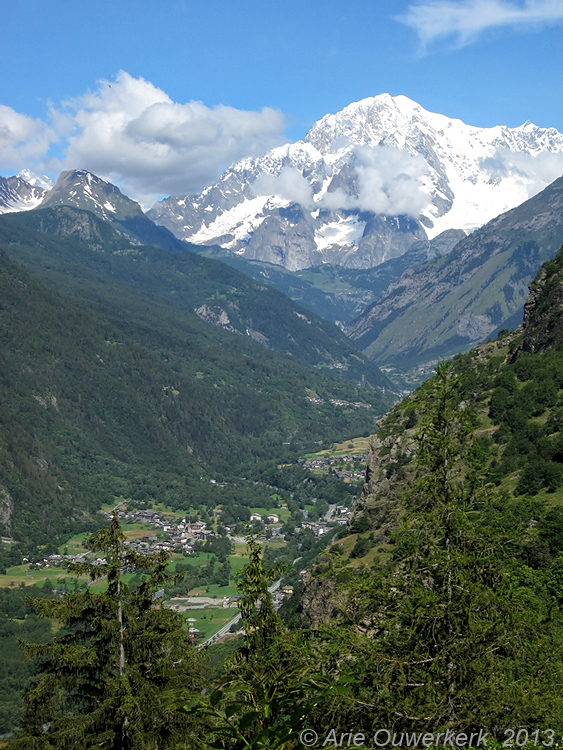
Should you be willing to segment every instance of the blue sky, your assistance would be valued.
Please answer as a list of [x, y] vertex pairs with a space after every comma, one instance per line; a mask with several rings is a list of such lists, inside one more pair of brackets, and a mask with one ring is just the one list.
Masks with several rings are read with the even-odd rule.
[[5, 67], [0, 82], [0, 174], [12, 174], [27, 166], [55, 177], [62, 168], [85, 167], [112, 180], [145, 203], [158, 194], [194, 192], [215, 179], [225, 166], [244, 155], [258, 155], [277, 143], [300, 138], [317, 119], [362, 98], [386, 92], [406, 95], [427, 109], [483, 127], [499, 124], [518, 126], [527, 120], [563, 131], [563, 0], [345, 0], [225, 1], [155, 0], [1, 0], [0, 46]]

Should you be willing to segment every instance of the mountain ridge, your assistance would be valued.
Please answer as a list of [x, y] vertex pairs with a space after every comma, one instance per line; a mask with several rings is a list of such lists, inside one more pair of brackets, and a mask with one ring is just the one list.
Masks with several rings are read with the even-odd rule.
[[[14, 537], [21, 551], [92, 527], [97, 509], [115, 495], [179, 505], [217, 503], [218, 492], [209, 479], [245, 477], [259, 461], [287, 461], [301, 448], [317, 448], [324, 441], [371, 431], [388, 404], [379, 389], [359, 388], [294, 357], [271, 351], [252, 339], [211, 326], [189, 310], [173, 305], [170, 286], [142, 288], [126, 263], [112, 263], [97, 246], [100, 238], [93, 235], [94, 248], [78, 238], [36, 232], [18, 222], [34, 219], [32, 212], [0, 218], [0, 519], [2, 535]], [[152, 252], [171, 260], [182, 256], [151, 248], [134, 247], [136, 265], [150, 265]], [[123, 261], [123, 237], [106, 253]], [[77, 211], [67, 206], [43, 211]], [[195, 266], [208, 263], [194, 255]], [[155, 275], [155, 265], [146, 273]]]
[[[56, 278], [58, 284], [70, 285], [74, 278], [82, 284], [96, 284], [100, 294], [102, 279], [136, 285], [146, 293], [148, 302], [155, 294], [181, 313], [203, 320], [238, 336], [253, 340], [262, 346], [302, 361], [356, 383], [361, 382], [372, 392], [381, 388], [393, 390], [393, 386], [374, 364], [363, 355], [338, 328], [297, 305], [284, 295], [215, 260], [189, 252], [189, 246], [182, 252], [173, 253], [161, 248], [131, 244], [107, 223], [88, 212], [68, 206], [56, 206], [0, 217], [0, 240], [11, 257], [24, 260], [22, 247], [30, 243], [34, 245], [34, 252], [26, 251], [31, 271]], [[54, 238], [50, 253], [41, 251], [42, 237]], [[76, 232], [77, 247], [65, 244], [73, 240]], [[62, 237], [63, 241], [57, 244], [56, 237]]]
[[227, 252], [282, 265], [294, 271], [324, 262], [365, 269], [402, 254], [417, 240], [433, 238], [449, 228], [469, 231], [518, 204], [550, 182], [545, 155], [550, 153], [562, 167], [551, 179], [563, 170], [563, 136], [552, 128], [539, 128], [529, 122], [518, 128], [479, 128], [427, 111], [405, 97], [382, 95], [351, 104], [339, 113], [319, 119], [302, 141], [273, 149], [262, 159], [246, 159], [228, 168], [217, 184], [208, 187], [198, 196], [171, 197], [156, 204], [147, 214], [182, 238], [197, 243], [222, 245]]
[[[478, 468], [478, 486], [493, 494], [494, 501], [487, 512], [487, 521], [496, 528], [518, 527], [525, 530], [518, 554], [523, 563], [538, 576], [542, 576], [563, 550], [561, 499], [563, 495], [563, 456], [561, 395], [563, 391], [563, 331], [561, 324], [563, 313], [563, 250], [563, 246], [555, 256], [543, 264], [530, 285], [530, 292], [526, 302], [524, 323], [515, 330], [501, 332], [498, 337], [454, 358], [448, 366], [452, 381], [451, 396], [459, 408], [470, 409], [478, 451], [474, 459]], [[378, 571], [392, 559], [397, 529], [406, 510], [417, 508], [418, 497], [408, 492], [421, 472], [413, 460], [420, 445], [437, 378], [432, 377], [396, 405], [378, 422], [378, 432], [370, 438], [363, 489], [354, 504], [348, 527], [334, 539], [328, 555], [321, 554], [312, 573], [307, 576], [302, 590], [293, 602], [292, 611], [313, 628], [340, 614], [345, 597], [342, 583], [353, 580], [359, 569]]]
[[458, 243], [451, 253], [404, 272], [400, 278], [392, 283], [382, 297], [367, 308], [347, 329], [348, 334], [366, 354], [379, 363], [412, 364], [454, 354], [479, 343], [500, 329], [514, 326], [521, 322], [529, 285], [543, 262], [552, 258], [563, 241], [563, 178], [559, 178], [541, 192], [521, 205], [496, 218]]

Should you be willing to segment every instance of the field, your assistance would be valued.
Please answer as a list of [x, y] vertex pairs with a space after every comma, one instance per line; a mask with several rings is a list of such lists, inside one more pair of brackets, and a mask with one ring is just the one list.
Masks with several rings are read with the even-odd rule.
[[197, 621], [192, 623], [187, 623], [187, 625], [191, 625], [202, 632], [198, 635], [202, 641], [215, 634], [217, 631], [238, 614], [238, 608], [209, 608], [204, 610], [194, 609], [196, 610], [186, 610], [183, 614], [185, 618], [192, 618]]
[[305, 458], [309, 460], [322, 457], [336, 457], [351, 454], [365, 453], [368, 449], [370, 437], [359, 437], [346, 440], [341, 443], [333, 443], [331, 448], [313, 453], [306, 454]]
[[[15, 566], [7, 569], [7, 574], [0, 576], [0, 587], [15, 588], [22, 585], [29, 586], [36, 584], [42, 585], [48, 578], [54, 586], [57, 587], [59, 579], [66, 579], [67, 585], [72, 586], [77, 577], [75, 576], [70, 576], [64, 568], [51, 567], [47, 569], [33, 570], [29, 570], [29, 565]], [[83, 576], [80, 580], [87, 580]]]
[[262, 516], [267, 516], [271, 514], [275, 514], [279, 516], [281, 524], [282, 523], [286, 522], [289, 518], [291, 514], [287, 507], [272, 508], [266, 511], [264, 508], [254, 507], [256, 508], [249, 508], [250, 513], [256, 513]]

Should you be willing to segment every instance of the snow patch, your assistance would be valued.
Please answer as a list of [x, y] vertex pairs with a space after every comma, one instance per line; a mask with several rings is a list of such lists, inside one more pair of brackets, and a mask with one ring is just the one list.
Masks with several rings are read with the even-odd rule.
[[52, 189], [55, 183], [52, 179], [44, 175], [40, 176], [37, 175], [29, 169], [23, 169], [18, 173], [18, 177], [34, 187], [38, 187], [47, 191]]
[[255, 198], [246, 200], [220, 215], [207, 227], [203, 226], [198, 232], [188, 239], [195, 244], [209, 244], [226, 235], [231, 235], [232, 239], [222, 245], [228, 249], [236, 244], [247, 241], [250, 235], [266, 218], [262, 212], [269, 200], [269, 196], [260, 196]]
[[366, 225], [366, 221], [360, 221], [356, 215], [349, 215], [351, 216], [341, 218], [337, 221], [327, 223], [315, 231], [315, 240], [317, 248], [321, 252], [335, 246], [353, 246], [362, 237]]

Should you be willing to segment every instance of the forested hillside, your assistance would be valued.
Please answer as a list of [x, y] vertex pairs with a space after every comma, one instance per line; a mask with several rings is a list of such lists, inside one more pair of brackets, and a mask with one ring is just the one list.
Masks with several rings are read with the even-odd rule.
[[561, 580], [563, 565], [563, 354], [560, 322], [563, 311], [563, 251], [543, 266], [532, 285], [523, 326], [439, 367], [438, 374], [390, 411], [371, 440], [364, 492], [356, 503], [349, 528], [322, 554], [298, 595], [284, 608], [289, 623], [347, 631], [353, 647], [340, 640], [340, 659], [348, 660], [354, 675], [356, 703], [349, 704], [361, 727], [392, 726], [403, 731], [450, 727], [486, 727], [497, 734], [507, 726], [560, 728], [560, 697], [563, 684], [563, 603]]
[[[136, 750], [156, 745], [177, 750], [183, 746], [234, 750], [251, 747], [290, 750], [304, 741], [338, 746], [338, 737], [360, 737], [367, 748], [409, 733], [411, 744], [438, 745], [445, 734], [458, 746], [484, 746], [483, 738], [515, 745], [552, 746], [563, 729], [563, 480], [560, 432], [563, 412], [563, 365], [559, 322], [563, 307], [563, 252], [542, 268], [532, 287], [523, 327], [437, 368], [436, 375], [388, 413], [372, 440], [364, 490], [355, 507], [350, 526], [337, 533], [278, 616], [267, 587], [281, 571], [265, 567], [261, 546], [249, 539], [249, 562], [239, 579], [245, 633], [233, 646], [233, 657], [206, 677], [203, 656], [184, 641], [178, 616], [154, 607], [154, 592], [166, 580], [163, 555], [141, 559], [121, 548], [123, 537], [117, 518], [89, 542], [92, 549], [105, 552], [105, 564], [71, 566], [95, 579], [108, 575], [108, 591], [100, 597], [87, 590], [52, 602], [34, 602], [37, 612], [67, 625], [53, 645], [27, 646], [28, 652], [39, 657], [39, 675], [31, 692], [14, 748], [95, 747], [102, 740]], [[122, 560], [153, 574], [138, 588], [129, 588], [120, 580]], [[12, 272], [13, 284], [25, 290], [28, 280]], [[147, 669], [145, 654], [161, 666], [160, 670]], [[180, 400], [183, 385], [173, 384]]]
[[[255, 341], [263, 346], [307, 363], [372, 390], [380, 397], [379, 388], [391, 388], [389, 381], [350, 341], [337, 327], [293, 303], [288, 297], [217, 261], [198, 256], [186, 249], [181, 252], [171, 252], [162, 248], [133, 245], [108, 224], [89, 212], [66, 206], [0, 217], [0, 240], [5, 250], [16, 262], [27, 264], [29, 271], [41, 280], [106, 310], [109, 303], [114, 307], [136, 303], [135, 319], [143, 315], [143, 302], [155, 301], [168, 311], [170, 317], [193, 320], [197, 317], [224, 330]], [[125, 308], [115, 310], [120, 319], [126, 318]]]
[[[0, 259], [0, 318], [2, 398], [0, 402], [2, 480], [0, 509], [3, 535], [14, 537], [24, 550], [67, 535], [73, 530], [91, 525], [95, 509], [121, 495], [145, 502], [157, 498], [174, 505], [212, 503], [209, 478], [245, 476], [257, 462], [292, 455], [294, 451], [342, 436], [371, 431], [382, 403], [375, 392], [359, 391], [346, 380], [339, 381], [310, 366], [270, 351], [247, 338], [222, 331], [125, 282], [68, 268], [68, 289], [74, 289], [74, 300], [33, 278], [2, 255]], [[49, 260], [44, 254], [45, 277], [49, 279]], [[330, 399], [346, 400], [349, 406], [334, 405]], [[4, 556], [15, 552], [4, 547]], [[53, 267], [61, 260], [53, 255]], [[362, 406], [351, 405], [362, 399]]]

